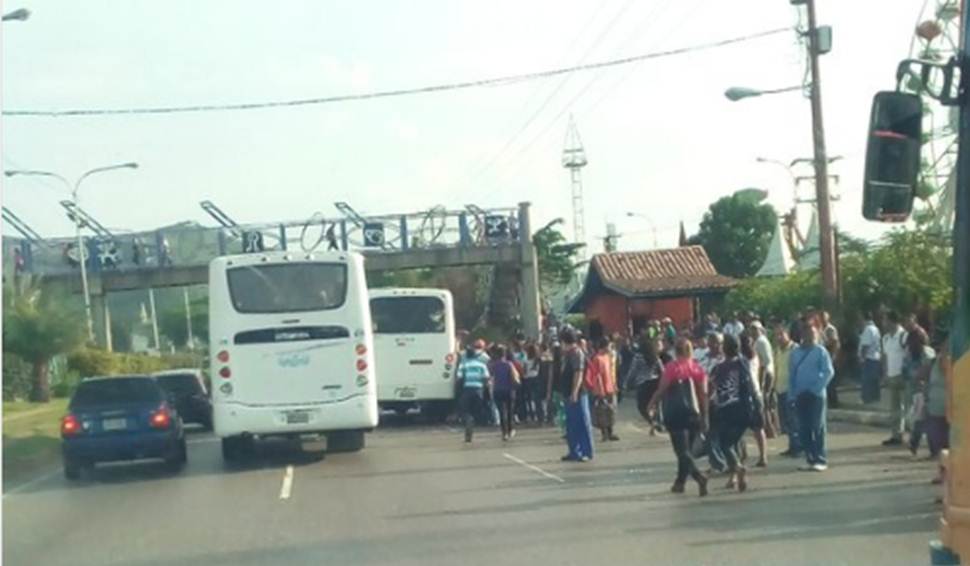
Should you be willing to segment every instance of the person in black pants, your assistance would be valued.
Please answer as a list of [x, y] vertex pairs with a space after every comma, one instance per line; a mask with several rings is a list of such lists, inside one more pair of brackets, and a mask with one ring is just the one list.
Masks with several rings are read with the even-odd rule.
[[754, 386], [749, 366], [739, 357], [739, 340], [735, 337], [727, 334], [724, 338], [723, 348], [726, 359], [715, 367], [710, 376], [710, 382], [714, 439], [724, 456], [729, 477], [727, 488], [732, 489], [736, 486], [739, 492], [743, 492], [747, 490], [746, 471], [740, 460], [738, 444], [744, 433], [750, 427]]
[[[684, 493], [687, 477], [691, 477], [697, 482], [701, 498], [707, 495], [707, 478], [699, 471], [691, 453], [691, 441], [699, 431], [706, 431], [708, 403], [707, 377], [700, 365], [693, 359], [693, 349], [690, 341], [685, 338], [680, 338], [676, 341], [675, 350], [676, 359], [665, 366], [658, 389], [649, 403], [648, 408], [652, 413], [661, 399], [665, 400], [664, 417], [674, 451], [678, 460], [678, 467], [676, 479], [670, 490], [675, 493]], [[684, 403], [675, 402], [676, 398], [666, 399], [668, 392], [672, 395], [692, 390], [694, 394], [685, 396], [695, 398], [696, 405], [691, 409]]]

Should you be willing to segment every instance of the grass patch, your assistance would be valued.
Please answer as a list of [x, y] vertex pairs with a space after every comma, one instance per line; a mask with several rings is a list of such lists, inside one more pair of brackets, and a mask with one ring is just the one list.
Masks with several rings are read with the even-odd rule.
[[66, 411], [68, 399], [57, 399], [45, 404], [20, 402], [3, 402], [3, 435], [2, 442], [4, 483], [26, 479], [34, 473], [51, 467], [59, 461], [60, 448], [59, 425], [60, 418]]

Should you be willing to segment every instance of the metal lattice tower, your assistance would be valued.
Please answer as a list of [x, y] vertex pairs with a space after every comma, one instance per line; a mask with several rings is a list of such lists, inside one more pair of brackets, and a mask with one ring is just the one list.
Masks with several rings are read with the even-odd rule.
[[[581, 170], [588, 162], [574, 119], [571, 114], [565, 140], [562, 161], [563, 167], [569, 169], [570, 173], [572, 198], [573, 216], [574, 242], [585, 244], [584, 212]], [[585, 258], [585, 248], [580, 248], [579, 253], [580, 259]]]

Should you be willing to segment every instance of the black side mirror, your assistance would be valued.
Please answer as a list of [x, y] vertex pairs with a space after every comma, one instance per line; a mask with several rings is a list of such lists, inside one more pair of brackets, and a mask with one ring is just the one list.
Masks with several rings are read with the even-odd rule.
[[868, 138], [865, 169], [863, 204], [863, 215], [865, 219], [883, 222], [901, 222], [906, 220], [912, 212], [921, 165], [920, 152], [922, 141], [922, 102], [918, 95], [893, 91], [878, 92], [873, 99]]

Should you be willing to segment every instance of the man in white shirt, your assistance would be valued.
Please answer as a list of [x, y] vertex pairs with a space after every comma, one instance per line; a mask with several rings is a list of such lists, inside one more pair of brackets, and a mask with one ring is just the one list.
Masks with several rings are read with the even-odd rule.
[[763, 395], [765, 414], [765, 427], [770, 436], [774, 437], [779, 431], [780, 426], [777, 409], [775, 385], [775, 364], [772, 345], [767, 335], [766, 330], [759, 320], [754, 320], [750, 326], [754, 342], [753, 347], [759, 362], [759, 375], [751, 376], [757, 379]]
[[739, 320], [739, 316], [737, 312], [733, 312], [730, 319], [724, 326], [723, 331], [723, 335], [731, 335], [738, 339], [745, 329], [744, 324]]
[[904, 432], [907, 401], [905, 393], [906, 385], [902, 375], [904, 359], [906, 354], [906, 331], [902, 328], [900, 317], [894, 312], [889, 312], [887, 316], [887, 325], [886, 332], [882, 337], [881, 342], [883, 355], [882, 372], [890, 397], [890, 409], [891, 413], [890, 430], [891, 434], [890, 438], [883, 442], [883, 446], [894, 446], [902, 444], [902, 437]]
[[858, 355], [860, 359], [862, 372], [861, 395], [863, 403], [869, 404], [877, 402], [881, 399], [880, 388], [880, 380], [882, 372], [881, 357], [881, 334], [870, 313], [866, 313], [864, 325], [859, 340]]

